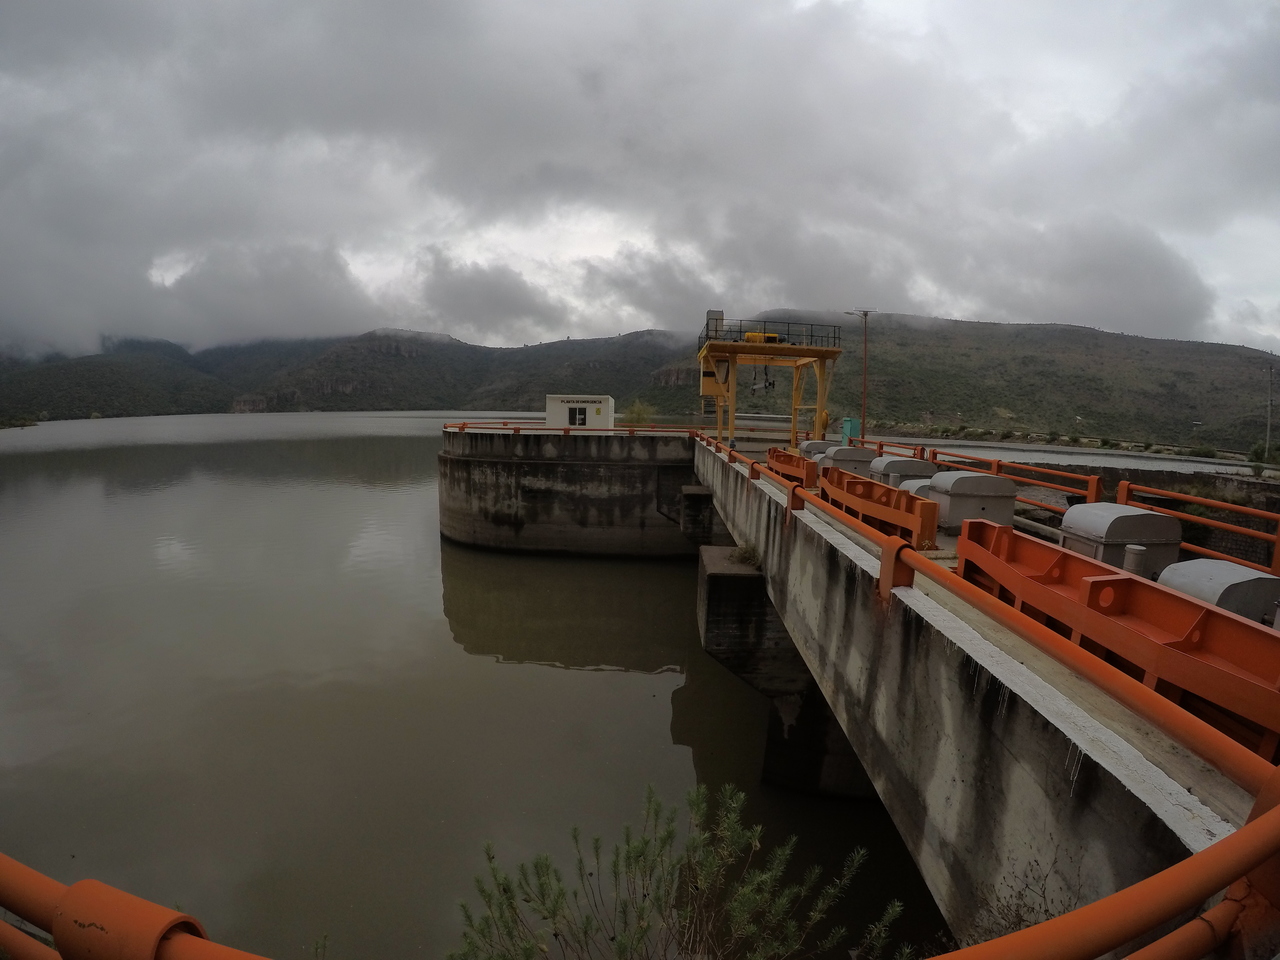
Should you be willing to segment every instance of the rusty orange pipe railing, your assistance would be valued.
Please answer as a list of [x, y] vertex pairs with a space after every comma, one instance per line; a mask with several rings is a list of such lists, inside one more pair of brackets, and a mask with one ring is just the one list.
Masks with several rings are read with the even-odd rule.
[[[1131, 505], [1211, 528], [1252, 538], [1270, 544], [1272, 548], [1272, 560], [1270, 565], [1264, 565], [1230, 556], [1211, 549], [1184, 542], [1181, 548], [1206, 557], [1227, 560], [1264, 572], [1280, 575], [1280, 550], [1276, 547], [1280, 539], [1280, 515], [1264, 510], [1204, 498], [1193, 495], [1134, 484], [1129, 481], [1121, 481], [1117, 488], [1116, 503]], [[1265, 520], [1276, 525], [1276, 531], [1270, 533], [1245, 527], [1208, 517], [1200, 517], [1186, 512], [1149, 504], [1134, 498], [1146, 495], [1172, 499], [1194, 505], [1203, 506]]]
[[[1094, 475], [1080, 475], [1065, 471], [954, 452], [932, 449], [929, 453], [929, 459], [940, 466], [1007, 477], [1023, 485], [1031, 485], [1066, 493], [1085, 496], [1086, 502], [1096, 502], [1102, 499], [1101, 477]], [[1030, 476], [1022, 476], [1018, 471], [1084, 482], [1082, 486], [1070, 486]], [[1058, 513], [1064, 513], [1066, 508], [1019, 496], [1019, 501]], [[986, 468], [970, 464], [981, 462], [989, 464]], [[951, 457], [957, 460], [941, 460], [940, 457]]]
[[[932, 448], [881, 441], [850, 441], [849, 445], [873, 449], [881, 456], [887, 447], [893, 447], [918, 459], [924, 459], [946, 468], [1004, 476], [1024, 486], [1031, 485], [1066, 493], [1085, 496], [1087, 502], [1097, 502], [1103, 498], [1101, 477], [1081, 475], [1065, 471]], [[1016, 498], [1019, 502], [1060, 514], [1065, 513], [1065, 508], [1020, 495]], [[1038, 478], [1048, 476], [1082, 482], [1080, 486], [1070, 486]], [[1014, 470], [1038, 475], [1040, 476], [1024, 476]]]
[[206, 940], [198, 920], [90, 879], [67, 886], [0, 853], [0, 907], [53, 936], [56, 950], [49, 949], [9, 924], [0, 922], [0, 946], [15, 960], [154, 960], [261, 960], [265, 958]]
[[[702, 433], [704, 427], [700, 425], [619, 423], [612, 427], [548, 427], [544, 420], [531, 419], [504, 421], [457, 421], [443, 424], [442, 429], [447, 432], [466, 432], [470, 429], [479, 430], [508, 430], [517, 435], [524, 431], [570, 435], [595, 433], [606, 434], [666, 433], [675, 434], [683, 433], [691, 437]], [[735, 433], [759, 434], [762, 439], [791, 440], [789, 427], [781, 426], [735, 426]], [[812, 431], [802, 430], [797, 433], [799, 438], [810, 439]]]
[[[1275, 807], [1230, 835], [1177, 864], [1091, 904], [1017, 932], [943, 955], [950, 960], [1006, 960], [1025, 957], [1043, 960], [1090, 960], [1125, 944], [1197, 906], [1280, 852], [1280, 807]], [[1196, 954], [1169, 954], [1173, 957], [1192, 956]]]
[[1245, 905], [1238, 899], [1233, 899], [1229, 897], [1196, 918], [1157, 941], [1130, 954], [1126, 960], [1198, 960], [1227, 941], [1235, 923], [1243, 911]]
[[0, 921], [0, 956], [6, 956], [11, 960], [61, 960], [57, 952], [34, 939], [7, 922]]

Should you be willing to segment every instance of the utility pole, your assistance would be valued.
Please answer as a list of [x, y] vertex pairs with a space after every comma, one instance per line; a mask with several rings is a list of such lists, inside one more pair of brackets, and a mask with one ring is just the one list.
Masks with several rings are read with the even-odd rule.
[[857, 311], [845, 311], [846, 315], [862, 317], [864, 338], [863, 347], [863, 363], [860, 432], [860, 441], [865, 441], [867, 408], [868, 343], [867, 326], [869, 314], [877, 311], [864, 309]]
[[1262, 462], [1266, 463], [1271, 461], [1271, 364], [1267, 364], [1267, 443], [1262, 452]]

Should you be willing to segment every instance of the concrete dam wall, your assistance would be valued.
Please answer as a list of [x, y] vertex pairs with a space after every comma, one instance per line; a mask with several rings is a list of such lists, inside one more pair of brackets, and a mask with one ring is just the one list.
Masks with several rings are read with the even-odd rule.
[[919, 576], [912, 587], [896, 587], [887, 606], [877, 595], [878, 549], [855, 539], [809, 510], [792, 512], [782, 491], [701, 444], [695, 453], [698, 474], [736, 540], [755, 543], [772, 603], [908, 846], [953, 932], [963, 941], [1003, 933], [1106, 896], [1175, 863], [1231, 832], [1249, 809], [1250, 798], [1156, 730], [1050, 659]]
[[445, 433], [439, 460], [440, 530], [445, 537], [465, 544], [518, 551], [637, 556], [696, 555], [697, 546], [680, 532], [681, 488], [693, 483], [693, 440], [685, 436], [466, 431]]

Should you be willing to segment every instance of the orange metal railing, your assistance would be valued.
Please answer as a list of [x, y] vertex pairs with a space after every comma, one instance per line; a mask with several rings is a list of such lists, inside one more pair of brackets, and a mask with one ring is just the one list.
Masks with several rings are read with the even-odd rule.
[[[447, 432], [488, 431], [499, 431], [520, 434], [524, 432], [537, 433], [627, 435], [632, 436], [645, 433], [666, 434], [683, 434], [690, 437], [700, 434], [705, 428], [699, 425], [665, 424], [641, 424], [619, 423], [612, 427], [548, 427], [543, 419], [495, 420], [461, 421], [444, 424], [442, 429]], [[773, 439], [790, 441], [790, 426], [735, 426], [736, 434], [745, 434], [752, 439]], [[802, 430], [796, 435], [801, 439], [811, 439], [812, 431]]]
[[1052, 625], [1075, 643], [1107, 660], [1270, 760], [1274, 760], [1280, 736], [1280, 634], [1264, 626], [1107, 564], [987, 521], [967, 521], [957, 547], [960, 576], [1017, 607], [1024, 614]]
[[887, 535], [903, 537], [914, 549], [933, 549], [936, 543], [939, 504], [931, 499], [919, 497], [897, 488], [836, 468], [829, 468], [819, 480], [819, 494], [821, 499], [836, 506], [850, 516]]
[[[1280, 576], [1280, 550], [1276, 549], [1280, 531], [1280, 515], [1271, 512], [1209, 499], [1183, 493], [1138, 485], [1122, 480], [1117, 487], [1116, 502], [1140, 507], [1210, 528], [1255, 539], [1271, 545], [1271, 564], [1264, 565], [1228, 555], [1193, 543], [1183, 541], [1182, 549], [1210, 558], [1226, 560]], [[1259, 530], [1219, 520], [1144, 502], [1141, 497], [1158, 497], [1262, 520], [1272, 527], [1270, 531]]]
[[[1231, 835], [1158, 874], [1096, 902], [1030, 928], [945, 955], [952, 960], [993, 960], [1019, 956], [1044, 960], [1089, 960], [1117, 949], [1191, 909], [1232, 884], [1227, 901], [1132, 956], [1133, 960], [1195, 960], [1227, 940], [1250, 887], [1246, 876], [1264, 879], [1274, 874], [1280, 857], [1280, 771], [1258, 754], [1049, 627], [912, 549], [904, 540], [871, 527], [785, 477], [703, 435], [698, 441], [745, 468], [750, 479], [766, 478], [786, 490], [788, 511], [811, 507], [862, 535], [881, 549], [879, 595], [887, 601], [894, 587], [910, 585], [917, 573], [929, 578], [1059, 661], [1172, 737], [1259, 799], [1248, 823]], [[1269, 886], [1264, 892], [1280, 903], [1280, 891]]]
[[877, 456], [896, 455], [910, 457], [916, 459], [924, 459], [927, 454], [926, 446], [918, 445], [903, 444], [890, 441], [853, 440], [851, 437], [847, 445], [854, 446], [859, 446], [865, 449], [873, 449]]
[[776, 447], [772, 447], [767, 450], [766, 461], [769, 468], [780, 475], [801, 485], [806, 488], [811, 488], [817, 485], [817, 462], [798, 454], [794, 454]]
[[[936, 449], [930, 449], [927, 458], [943, 469], [964, 470], [1008, 477], [1021, 485], [1030, 485], [1085, 497], [1085, 502], [1098, 502], [1103, 498], [1102, 482], [1100, 476], [1087, 476], [1050, 468], [1040, 467]], [[1018, 501], [1061, 514], [1067, 508], [1025, 497], [1019, 496]]]
[[[1016, 463], [969, 454], [884, 441], [850, 441], [850, 445], [874, 449], [878, 455], [885, 455], [886, 451], [932, 462], [942, 469], [971, 471], [1007, 477], [1024, 486], [1035, 486], [1084, 497], [1086, 502], [1096, 502], [1104, 498], [1100, 476], [1087, 476], [1059, 470]], [[1061, 514], [1065, 512], [1065, 507], [1018, 495], [1019, 502]]]
[[8, 923], [0, 922], [0, 947], [14, 960], [151, 960], [260, 960], [264, 958], [208, 941], [200, 923], [189, 915], [155, 904], [91, 879], [67, 886], [0, 854], [0, 907], [52, 936], [56, 950], [50, 949]]

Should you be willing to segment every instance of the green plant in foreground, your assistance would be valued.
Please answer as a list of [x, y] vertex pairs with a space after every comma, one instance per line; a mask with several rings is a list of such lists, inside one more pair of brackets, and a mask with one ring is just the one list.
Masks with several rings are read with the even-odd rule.
[[[850, 855], [839, 874], [819, 888], [820, 869], [812, 866], [797, 882], [786, 879], [795, 837], [760, 858], [762, 827], [742, 824], [743, 794], [729, 785], [720, 790], [714, 815], [710, 814], [706, 787], [700, 786], [688, 795], [688, 830], [682, 844], [678, 842], [677, 809], [665, 809], [650, 788], [646, 797], [643, 825], [637, 832], [628, 826], [606, 862], [599, 837], [584, 853], [578, 831], [573, 831], [576, 883], [571, 888], [546, 854], [519, 865], [513, 877], [499, 866], [491, 844], [484, 848], [489, 874], [475, 878], [484, 911], [475, 912], [463, 904], [463, 946], [450, 960], [532, 960], [548, 956], [624, 960], [776, 960], [814, 956], [831, 951], [847, 939], [847, 931], [839, 926], [819, 938], [824, 919], [846, 891], [867, 856], [861, 848]], [[892, 901], [877, 922], [868, 927], [856, 950], [859, 959], [883, 955], [892, 922], [902, 913], [901, 903]], [[896, 956], [904, 960], [912, 955], [905, 947]]]

